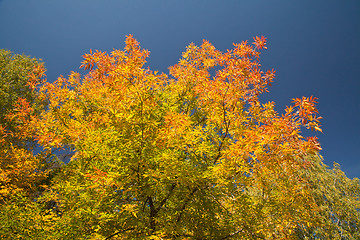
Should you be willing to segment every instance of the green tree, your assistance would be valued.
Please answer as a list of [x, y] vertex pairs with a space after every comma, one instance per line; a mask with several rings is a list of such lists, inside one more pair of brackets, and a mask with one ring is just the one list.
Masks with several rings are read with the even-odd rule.
[[44, 108], [44, 102], [38, 100], [39, 94], [36, 90], [36, 86], [41, 83], [41, 79], [44, 74], [43, 64], [36, 59], [22, 55], [14, 54], [6, 50], [0, 50], [0, 161], [0, 239], [22, 239], [36, 236], [40, 237], [39, 232], [43, 232], [43, 228], [51, 217], [46, 212], [45, 204], [42, 204], [36, 201], [44, 189], [42, 186], [48, 178], [50, 173], [49, 168], [50, 164], [49, 153], [37, 151], [35, 154], [34, 148], [36, 147], [34, 130], [31, 122], [38, 117], [40, 113]]
[[33, 88], [38, 84], [44, 71], [42, 65], [38, 60], [22, 55], [14, 54], [7, 50], [0, 50], [0, 146], [0, 199], [3, 200], [8, 196], [15, 192], [22, 191], [33, 191], [33, 183], [37, 181], [41, 174], [38, 170], [41, 161], [34, 156], [32, 152], [34, 145], [34, 136], [29, 129], [31, 118], [34, 114], [40, 110], [37, 100], [37, 95]]
[[42, 74], [40, 70], [42, 63], [35, 58], [31, 58], [27, 56], [23, 55], [15, 54], [8, 50], [0, 49], [0, 121], [1, 126], [5, 127], [9, 130], [14, 130], [15, 127], [13, 122], [9, 121], [7, 116], [15, 111], [15, 107], [17, 102], [19, 98], [25, 99], [29, 103], [35, 103], [36, 96], [30, 87], [32, 87], [29, 83], [30, 78], [33, 80], [37, 79], [35, 74], [38, 75], [37, 77], [42, 77], [38, 74]]
[[311, 239], [316, 237], [318, 239], [360, 239], [360, 187], [359, 178], [349, 179], [341, 169], [339, 164], [335, 163], [332, 169], [329, 169], [322, 161], [321, 156], [315, 156], [311, 158], [312, 165], [310, 169], [304, 171], [303, 176], [308, 181], [312, 194], [315, 199], [319, 209], [317, 213], [320, 220], [319, 226], [308, 228], [305, 225], [298, 229], [299, 238], [304, 239]]

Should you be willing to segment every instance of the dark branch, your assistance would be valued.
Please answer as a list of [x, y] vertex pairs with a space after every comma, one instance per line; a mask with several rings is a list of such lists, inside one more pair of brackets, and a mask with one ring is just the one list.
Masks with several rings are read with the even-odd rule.
[[105, 238], [105, 240], [111, 239], [113, 237], [125, 232], [130, 231], [136, 229], [132, 227], [133, 228], [128, 228], [124, 230], [119, 231]]
[[150, 221], [150, 226], [151, 232], [154, 232], [155, 230], [155, 222], [156, 212], [154, 204], [152, 197], [148, 197], [148, 201], [150, 209], [150, 213], [149, 217]]
[[228, 132], [230, 124], [230, 120], [226, 121], [226, 112], [225, 103], [223, 103], [223, 109], [224, 113], [223, 113], [225, 129], [225, 133], [222, 138], [221, 141], [221, 142], [218, 148], [218, 154], [215, 158], [214, 163], [215, 165], [217, 161], [220, 157], [221, 155], [221, 150], [224, 142], [228, 134]]
[[195, 192], [199, 190], [198, 187], [195, 187], [188, 196], [184, 202], [184, 203], [180, 209], [180, 212], [176, 222], [178, 223], [180, 220], [182, 216], [183, 212], [185, 209], [187, 205], [190, 201], [192, 197], [195, 193]]
[[243, 229], [241, 229], [239, 230], [234, 232], [228, 235], [221, 238], [219, 239], [221, 240], [230, 238], [239, 233], [243, 231]]
[[159, 211], [170, 197], [172, 193], [176, 186], [176, 183], [173, 183], [171, 186], [171, 187], [167, 195], [160, 203], [158, 207], [157, 207], [155, 211], [156, 211], [156, 215]]

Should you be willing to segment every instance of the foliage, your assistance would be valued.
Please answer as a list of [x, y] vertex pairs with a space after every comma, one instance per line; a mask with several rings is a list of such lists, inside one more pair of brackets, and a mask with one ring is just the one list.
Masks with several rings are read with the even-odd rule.
[[36, 95], [34, 91], [32, 91], [36, 86], [41, 83], [40, 80], [44, 74], [44, 69], [42, 64], [36, 59], [24, 55], [14, 54], [8, 50], [0, 49], [0, 110], [1, 108], [0, 117], [0, 124], [8, 130], [14, 130], [16, 127], [16, 123], [9, 120], [8, 114], [14, 114], [17, 106], [16, 103], [21, 104], [32, 104], [32, 107], [35, 107]]
[[[26, 129], [33, 134], [40, 145], [51, 152], [57, 149], [66, 149], [73, 156], [52, 179], [45, 192], [34, 201], [21, 206], [33, 208], [37, 217], [22, 215], [25, 220], [32, 219], [34, 226], [44, 225], [45, 229], [29, 228], [28, 235], [16, 235], [31, 239], [41, 235], [53, 239], [296, 239], [336, 237], [346, 239], [354, 238], [359, 225], [358, 218], [359, 184], [357, 180], [349, 180], [337, 167], [331, 171], [323, 165], [318, 153], [321, 148], [315, 137], [304, 138], [301, 134], [301, 127], [321, 131], [318, 113], [315, 106], [316, 97], [293, 99], [293, 105], [285, 109], [285, 113], [281, 115], [275, 111], [273, 102], [260, 103], [258, 96], [266, 91], [275, 76], [275, 71], [262, 72], [259, 60], [260, 50], [266, 48], [266, 39], [256, 37], [252, 46], [246, 42], [235, 44], [232, 50], [221, 52], [205, 40], [200, 47], [190, 43], [177, 64], [169, 68], [170, 76], [152, 71], [145, 66], [149, 51], [141, 49], [139, 43], [131, 36], [127, 36], [125, 50], [115, 50], [109, 53], [97, 51], [86, 54], [81, 67], [90, 71], [83, 77], [73, 71], [68, 78], [61, 76], [53, 83], [44, 82], [38, 90], [37, 101], [48, 103], [48, 107], [30, 119]], [[23, 104], [22, 113], [35, 112]], [[7, 222], [9, 218], [4, 214], [0, 220]], [[47, 216], [45, 224], [41, 224], [42, 216]], [[329, 186], [327, 180], [335, 180], [333, 185]], [[13, 228], [4, 226], [4, 231]], [[8, 205], [4, 213], [11, 209]]]
[[312, 164], [311, 168], [303, 173], [303, 177], [308, 180], [313, 195], [319, 208], [318, 216], [321, 220], [321, 224], [318, 227], [298, 229], [298, 233], [301, 238], [307, 238], [309, 239], [316, 236], [319, 239], [360, 239], [360, 188], [359, 179], [355, 178], [352, 180], [346, 177], [345, 173], [341, 171], [339, 164], [334, 163], [333, 169], [329, 169], [324, 165], [319, 157], [311, 158]]
[[1, 110], [0, 115], [0, 168], [1, 172], [0, 179], [0, 202], [5, 201], [8, 196], [20, 191], [29, 193], [34, 192], [35, 188], [34, 184], [44, 177], [44, 173], [42, 170], [42, 163], [45, 155], [41, 154], [37, 156], [33, 155], [34, 139], [34, 135], [31, 129], [31, 124], [32, 118], [40, 112], [43, 105], [37, 99], [37, 94], [34, 90], [35, 86], [41, 83], [40, 80], [44, 73], [43, 65], [33, 58], [21, 55], [13, 54], [9, 51], [5, 50], [0, 50], [0, 106]]
[[[48, 153], [38, 151], [38, 154], [34, 154], [35, 141], [32, 123], [44, 106], [44, 103], [38, 101], [38, 97], [34, 88], [39, 84], [44, 73], [43, 65], [36, 59], [21, 55], [13, 54], [9, 51], [5, 50], [0, 50], [0, 160], [0, 235], [1, 239], [23, 239], [38, 233], [40, 226], [34, 225], [34, 218], [41, 217], [37, 213], [43, 210], [41, 206], [34, 201], [39, 195], [42, 190], [41, 186], [48, 177], [49, 169], [49, 164]], [[43, 216], [40, 221], [46, 222]]]
[[9, 199], [6, 205], [1, 206], [0, 223], [0, 233], [1, 239], [50, 239], [53, 234], [52, 232], [55, 226], [52, 224], [57, 221], [55, 213], [53, 215], [50, 209], [46, 209], [46, 205], [32, 201], [29, 197], [25, 195], [20, 193]]

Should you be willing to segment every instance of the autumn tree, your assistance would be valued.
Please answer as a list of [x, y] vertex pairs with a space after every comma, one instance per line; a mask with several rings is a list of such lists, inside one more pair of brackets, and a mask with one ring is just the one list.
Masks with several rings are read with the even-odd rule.
[[32, 117], [40, 112], [44, 105], [38, 101], [36, 92], [32, 90], [39, 84], [44, 72], [43, 65], [37, 59], [28, 57], [23, 55], [14, 54], [7, 50], [0, 50], [0, 127], [0, 168], [1, 172], [0, 181], [0, 202], [6, 199], [7, 196], [15, 192], [27, 192], [35, 190], [33, 185], [42, 175], [40, 168], [41, 160], [33, 155], [34, 143], [34, 135], [30, 129]]
[[[49, 102], [48, 108], [31, 124], [37, 133], [36, 140], [46, 149], [66, 149], [74, 155], [54, 178], [46, 193], [38, 202], [54, 202], [51, 214], [57, 214], [52, 221], [51, 239], [295, 239], [316, 236], [310, 232], [334, 221], [325, 222], [327, 213], [335, 210], [339, 217], [342, 211], [330, 209], [322, 212], [322, 205], [328, 205], [329, 201], [322, 201], [323, 195], [312, 172], [320, 166], [318, 153], [321, 148], [315, 136], [306, 138], [300, 134], [303, 128], [321, 131], [318, 113], [315, 106], [317, 99], [313, 97], [297, 99], [281, 114], [275, 111], [273, 102], [261, 103], [258, 96], [266, 91], [276, 75], [272, 70], [264, 72], [260, 69], [260, 50], [266, 48], [266, 39], [256, 37], [252, 45], [245, 42], [235, 44], [233, 49], [222, 52], [205, 40], [200, 47], [190, 43], [177, 64], [169, 68], [170, 75], [154, 72], [145, 66], [149, 52], [141, 48], [139, 44], [132, 36], [127, 36], [125, 50], [115, 50], [110, 53], [97, 51], [86, 54], [81, 67], [89, 72], [83, 77], [74, 72], [67, 78], [61, 76], [53, 83], [46, 83], [39, 89], [39, 100]], [[359, 199], [358, 192], [352, 193], [350, 185], [348, 193]], [[350, 218], [340, 217], [344, 223]], [[351, 205], [347, 208], [357, 212]]]
[[[6, 118], [8, 114], [14, 111], [15, 104], [19, 98], [23, 98], [30, 102], [34, 102], [34, 96], [28, 85], [29, 76], [33, 73], [34, 67], [38, 67], [41, 65], [37, 59], [28, 57], [23, 55], [15, 54], [8, 50], [0, 49], [0, 82], [1, 80], [0, 89], [0, 107], [2, 111], [0, 113], [0, 123], [7, 126], [11, 124]], [[8, 128], [14, 128], [13, 126]]]
[[35, 217], [42, 217], [35, 213], [42, 211], [35, 201], [41, 190], [41, 186], [48, 177], [49, 169], [49, 160], [50, 154], [39, 150], [35, 153], [36, 144], [34, 130], [31, 123], [39, 114], [44, 109], [45, 103], [38, 100], [38, 95], [35, 90], [36, 86], [41, 83], [42, 76], [44, 75], [44, 69], [42, 63], [36, 59], [22, 55], [14, 54], [7, 50], [0, 50], [0, 159], [0, 239], [14, 239], [23, 238], [27, 236], [32, 236], [36, 232], [30, 230], [34, 223]]

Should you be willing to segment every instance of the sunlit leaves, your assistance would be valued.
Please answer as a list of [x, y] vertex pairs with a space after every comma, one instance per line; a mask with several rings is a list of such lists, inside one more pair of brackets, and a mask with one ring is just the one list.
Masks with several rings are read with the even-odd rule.
[[[266, 37], [255, 37], [253, 45], [246, 43], [234, 44], [234, 48], [225, 52], [219, 51], [206, 40], [199, 46], [190, 43], [177, 64], [169, 68], [171, 75], [161, 74], [144, 67], [149, 53], [131, 35], [126, 38], [124, 50], [115, 50], [110, 53], [95, 51], [85, 54], [81, 67], [89, 72], [84, 76], [73, 72], [67, 77], [60, 76], [54, 83], [43, 83], [39, 89], [39, 99], [49, 103], [49, 107], [36, 118], [31, 116], [33, 109], [25, 100], [19, 98], [11, 119], [18, 122], [24, 132], [36, 133], [37, 142], [50, 151], [57, 149], [68, 152], [71, 157], [67, 163], [59, 169], [39, 201], [54, 203], [52, 217], [52, 235], [54, 239], [66, 236], [70, 238], [115, 239], [295, 239], [323, 226], [325, 219], [322, 204], [316, 192], [312, 172], [321, 148], [316, 137], [305, 138], [300, 134], [304, 128], [320, 131], [320, 118], [315, 106], [316, 97], [294, 99], [293, 106], [287, 107], [284, 114], [277, 113], [274, 102], [261, 103], [258, 96], [267, 91], [275, 76], [275, 70], [261, 71], [260, 50], [266, 48]], [[5, 129], [0, 127], [0, 133], [6, 135]]]
[[266, 38], [264, 36], [258, 37], [257, 36], [253, 38], [254, 40], [254, 45], [259, 49], [263, 49], [261, 48], [267, 49], [266, 45], [265, 47], [266, 43]]
[[[111, 215], [134, 229], [133, 233], [146, 230], [151, 236], [162, 228], [166, 236], [180, 235], [218, 237], [236, 232], [251, 236], [270, 236], [274, 230], [278, 236], [289, 236], [294, 228], [294, 224], [310, 220], [312, 206], [311, 199], [297, 176], [297, 172], [304, 167], [300, 158], [319, 149], [315, 140], [306, 141], [299, 135], [301, 125], [317, 123], [311, 116], [316, 112], [312, 98], [294, 106], [302, 109], [297, 115], [288, 110], [285, 116], [281, 117], [275, 112], [273, 103], [259, 104], [258, 95], [266, 91], [274, 76], [274, 71], [264, 72], [260, 70], [258, 49], [265, 48], [265, 38], [255, 38], [255, 48], [245, 42], [233, 45], [235, 49], [222, 53], [205, 40], [200, 47], [190, 44], [177, 65], [170, 68], [170, 73], [174, 78], [157, 74], [143, 68], [149, 52], [141, 49], [135, 38], [128, 36], [124, 51], [115, 50], [110, 54], [97, 51], [84, 55], [83, 68], [91, 71], [81, 80], [74, 72], [66, 79], [61, 77], [54, 84], [47, 84], [40, 90], [48, 95], [50, 108], [37, 123], [40, 134], [37, 139], [45, 146], [53, 147], [70, 146], [76, 153], [66, 168], [73, 169], [63, 175], [81, 176], [76, 181], [85, 187], [75, 191], [80, 195], [92, 193], [115, 196], [113, 204], [101, 203], [119, 210]], [[242, 216], [244, 212], [233, 211], [242, 206], [260, 222], [266, 219], [271, 225], [254, 227], [253, 218]], [[200, 223], [206, 220], [209, 228], [199, 229], [199, 225], [188, 221], [195, 218]], [[236, 201], [226, 201], [230, 193]], [[131, 214], [121, 217], [124, 210]], [[307, 119], [307, 122], [299, 122], [298, 118]], [[228, 227], [223, 219], [231, 220]], [[287, 205], [293, 205], [296, 211], [291, 210]], [[62, 201], [68, 201], [65, 193]], [[211, 211], [215, 209], [220, 210], [216, 214]], [[61, 187], [59, 191], [69, 191]], [[218, 69], [213, 74], [212, 68]]]

